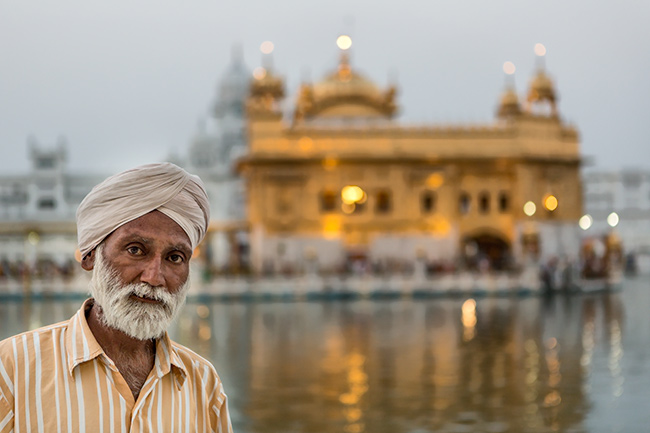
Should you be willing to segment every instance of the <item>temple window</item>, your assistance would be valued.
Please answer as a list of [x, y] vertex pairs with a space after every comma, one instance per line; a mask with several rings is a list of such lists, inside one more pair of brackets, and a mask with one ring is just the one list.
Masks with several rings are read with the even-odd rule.
[[42, 169], [50, 169], [55, 167], [55, 159], [52, 157], [40, 157], [36, 162], [37, 168]]
[[505, 192], [501, 192], [499, 196], [499, 211], [502, 213], [506, 213], [509, 209], [509, 197], [507, 193]]
[[469, 194], [468, 194], [464, 192], [460, 194], [459, 201], [459, 211], [461, 215], [465, 215], [469, 213], [470, 209], [471, 202]]
[[420, 204], [421, 212], [425, 214], [433, 213], [435, 210], [437, 197], [435, 191], [426, 190], [421, 193]]
[[479, 210], [481, 214], [485, 214], [489, 213], [490, 209], [490, 197], [488, 192], [481, 192], [478, 199], [479, 203]]
[[321, 212], [332, 212], [336, 210], [337, 204], [337, 194], [332, 190], [326, 190], [321, 192], [320, 197], [320, 206]]
[[52, 198], [41, 198], [38, 202], [38, 208], [41, 209], [47, 210], [48, 209], [53, 209], [56, 207], [56, 203], [54, 199]]
[[392, 199], [390, 191], [386, 190], [382, 190], [377, 193], [376, 205], [375, 208], [376, 213], [380, 213], [381, 214], [390, 212], [392, 208]]

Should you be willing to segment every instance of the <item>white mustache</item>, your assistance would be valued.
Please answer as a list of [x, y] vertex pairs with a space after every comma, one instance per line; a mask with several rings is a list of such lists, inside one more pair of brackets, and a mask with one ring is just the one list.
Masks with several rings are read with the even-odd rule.
[[121, 289], [126, 292], [130, 290], [132, 294], [136, 295], [136, 296], [150, 299], [161, 302], [164, 304], [168, 305], [172, 304], [174, 300], [174, 296], [164, 290], [165, 289], [156, 288], [147, 283], [141, 283], [137, 284], [132, 284], [125, 286]]

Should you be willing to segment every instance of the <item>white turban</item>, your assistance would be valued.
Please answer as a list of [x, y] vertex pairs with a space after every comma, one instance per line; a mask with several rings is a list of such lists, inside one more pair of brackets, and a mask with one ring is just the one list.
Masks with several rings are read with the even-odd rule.
[[158, 163], [140, 166], [117, 174], [108, 178], [93, 188], [80, 204], [76, 213], [79, 250], [83, 258], [95, 248], [110, 234], [121, 226], [154, 210], [158, 210], [176, 222], [187, 234], [194, 249], [205, 236], [209, 222], [209, 205], [205, 189], [199, 177], [191, 174], [171, 163]]

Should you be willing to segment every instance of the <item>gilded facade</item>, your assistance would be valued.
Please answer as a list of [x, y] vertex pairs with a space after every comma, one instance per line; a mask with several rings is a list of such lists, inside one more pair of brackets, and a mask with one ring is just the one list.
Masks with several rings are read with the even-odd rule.
[[501, 269], [521, 264], [525, 256], [540, 258], [574, 254], [578, 249], [577, 221], [582, 214], [579, 141], [578, 131], [558, 114], [556, 89], [543, 67], [539, 68], [530, 83], [527, 96], [520, 99], [512, 86], [507, 86], [499, 101], [495, 122], [487, 125], [405, 125], [396, 120], [398, 94], [394, 85], [381, 89], [351, 66], [348, 53], [343, 50], [338, 67], [320, 82], [301, 85], [290, 121], [280, 111], [285, 96], [283, 79], [269, 69], [253, 79], [247, 103], [249, 149], [238, 166], [247, 183], [252, 266], [256, 271], [304, 268], [314, 262], [322, 270], [338, 270], [351, 265], [400, 268], [416, 261], [488, 266]]

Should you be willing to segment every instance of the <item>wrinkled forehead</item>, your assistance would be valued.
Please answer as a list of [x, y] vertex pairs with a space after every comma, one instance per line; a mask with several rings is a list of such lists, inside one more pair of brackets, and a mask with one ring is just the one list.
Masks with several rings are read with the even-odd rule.
[[128, 222], [118, 228], [106, 237], [103, 241], [122, 242], [137, 241], [146, 245], [153, 245], [161, 247], [178, 249], [191, 254], [192, 250], [192, 246], [191, 241], [188, 235], [178, 223], [160, 211], [155, 210]]

